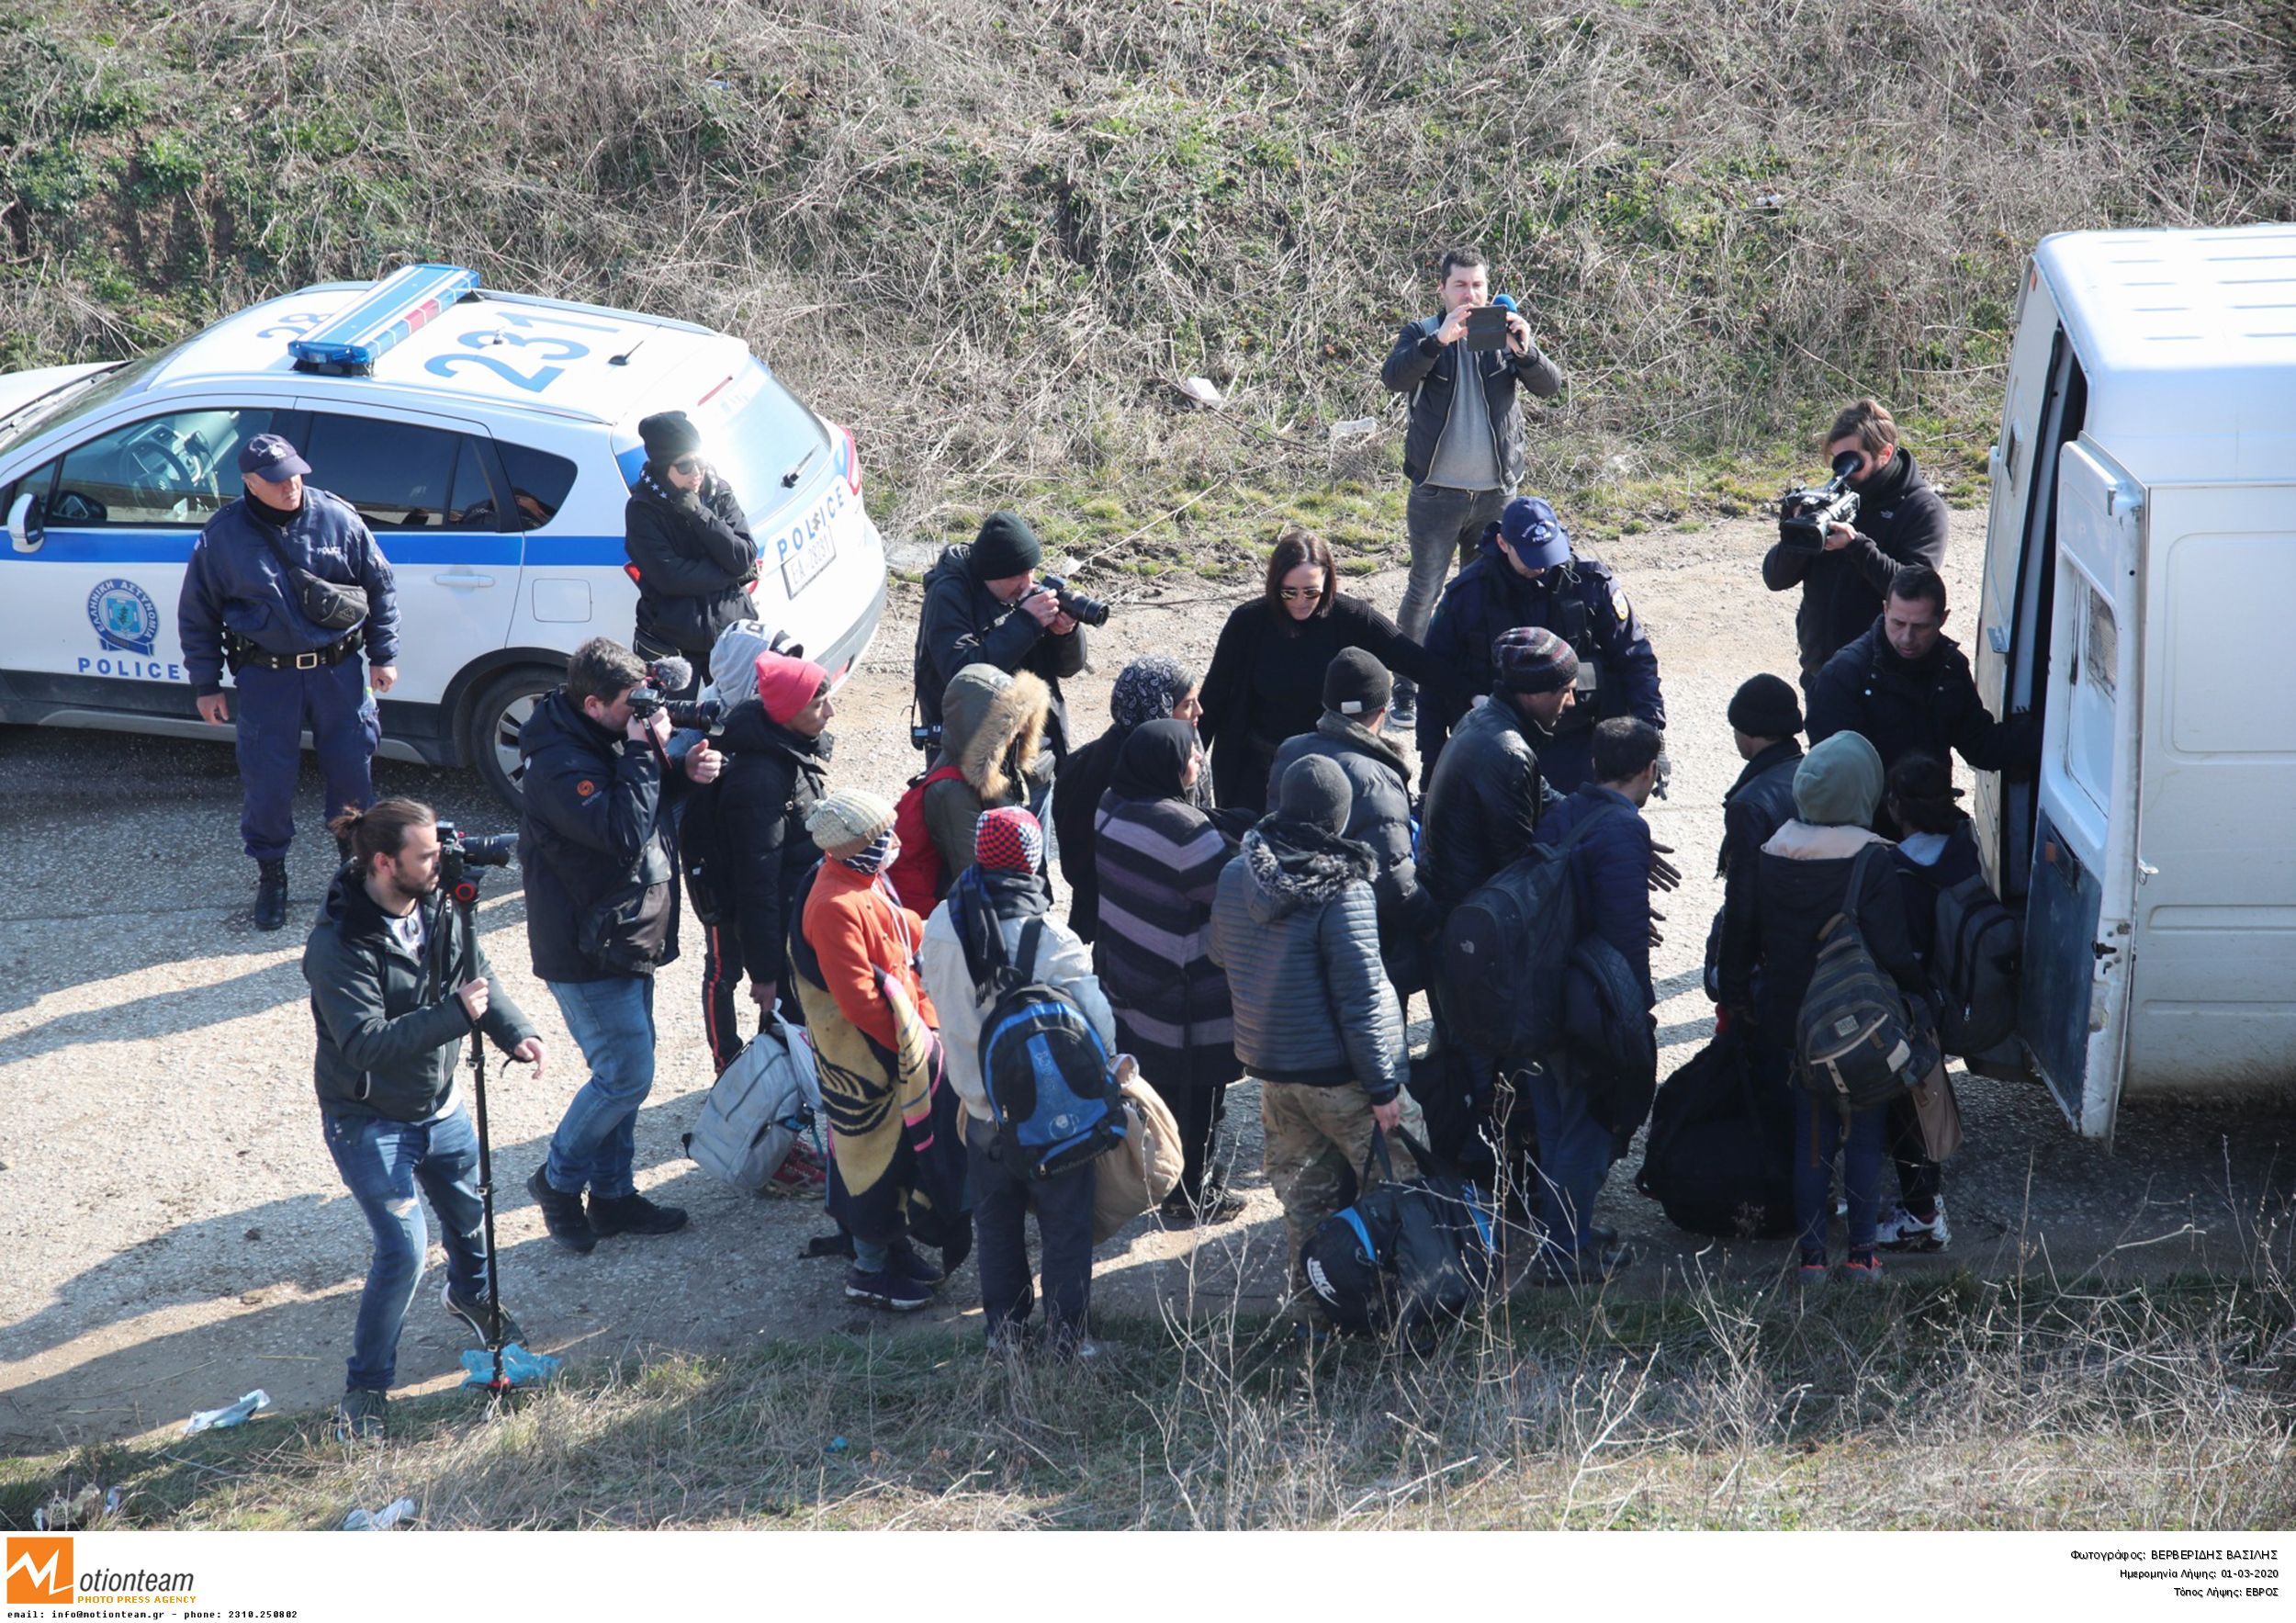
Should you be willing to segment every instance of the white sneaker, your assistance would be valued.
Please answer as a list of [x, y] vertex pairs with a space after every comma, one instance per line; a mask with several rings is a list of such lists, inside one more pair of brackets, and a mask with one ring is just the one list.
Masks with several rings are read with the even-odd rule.
[[1950, 1244], [1951, 1235], [1944, 1200], [1939, 1197], [1934, 1216], [1926, 1222], [1911, 1215], [1903, 1205], [1896, 1205], [1877, 1225], [1876, 1241], [1881, 1247], [1891, 1250], [1931, 1253], [1943, 1251]]

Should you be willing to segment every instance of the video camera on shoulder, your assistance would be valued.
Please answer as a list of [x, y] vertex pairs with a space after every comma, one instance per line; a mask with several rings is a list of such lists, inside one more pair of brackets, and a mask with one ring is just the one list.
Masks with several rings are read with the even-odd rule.
[[1813, 551], [1821, 550], [1829, 524], [1852, 524], [1861, 511], [1862, 500], [1858, 493], [1848, 489], [1848, 479], [1860, 465], [1861, 457], [1853, 451], [1844, 451], [1831, 461], [1833, 478], [1825, 484], [1790, 490], [1780, 497], [1780, 538], [1787, 545]]
[[673, 727], [710, 732], [723, 720], [725, 705], [717, 699], [673, 700], [666, 695], [690, 686], [694, 674], [690, 661], [669, 656], [647, 666], [647, 682], [630, 691], [627, 703], [632, 716], [642, 720], [659, 711], [667, 716]]

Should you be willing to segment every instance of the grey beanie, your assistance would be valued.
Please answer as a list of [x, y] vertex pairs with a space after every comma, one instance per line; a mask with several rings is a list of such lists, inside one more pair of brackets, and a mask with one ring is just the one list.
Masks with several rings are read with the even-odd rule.
[[725, 628], [711, 649], [709, 664], [709, 693], [729, 708], [757, 696], [756, 660], [760, 654], [774, 650], [780, 639], [758, 620], [742, 620]]
[[1802, 820], [1813, 825], [1870, 826], [1884, 789], [1884, 767], [1876, 750], [1862, 734], [1841, 731], [1813, 746], [1797, 768], [1793, 783], [1796, 811]]
[[1282, 817], [1320, 828], [1335, 836], [1345, 832], [1352, 808], [1353, 790], [1344, 771], [1326, 757], [1311, 755], [1295, 761], [1285, 772], [1281, 781], [1278, 811]]

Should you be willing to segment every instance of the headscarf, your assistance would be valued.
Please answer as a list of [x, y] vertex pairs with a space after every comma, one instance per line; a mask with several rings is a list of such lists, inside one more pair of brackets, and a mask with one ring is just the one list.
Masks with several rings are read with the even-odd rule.
[[1110, 716], [1117, 726], [1130, 731], [1154, 720], [1170, 718], [1174, 708], [1181, 697], [1196, 689], [1197, 678], [1167, 655], [1153, 654], [1134, 659], [1125, 666], [1115, 682], [1110, 698]]
[[1191, 724], [1168, 717], [1141, 725], [1126, 738], [1109, 784], [1112, 792], [1124, 800], [1156, 800], [1186, 797], [1185, 774], [1199, 748], [1197, 734]]

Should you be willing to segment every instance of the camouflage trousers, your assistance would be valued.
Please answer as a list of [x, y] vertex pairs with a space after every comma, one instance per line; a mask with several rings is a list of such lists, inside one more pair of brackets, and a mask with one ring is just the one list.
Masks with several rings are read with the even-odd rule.
[[[1368, 1096], [1359, 1082], [1330, 1087], [1262, 1081], [1264, 1167], [1283, 1207], [1294, 1281], [1301, 1247], [1319, 1224], [1351, 1201], [1369, 1151], [1374, 1125]], [[1419, 1104], [1407, 1091], [1401, 1094], [1402, 1129], [1424, 1143], [1425, 1130]], [[1390, 1137], [1389, 1148], [1398, 1178], [1416, 1177], [1417, 1166], [1402, 1144]], [[1380, 1176], [1375, 1161], [1371, 1178]]]

